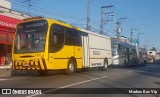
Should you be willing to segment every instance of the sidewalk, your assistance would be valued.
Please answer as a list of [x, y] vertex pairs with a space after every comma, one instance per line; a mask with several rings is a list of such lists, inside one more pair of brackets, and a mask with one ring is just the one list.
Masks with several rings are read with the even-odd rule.
[[0, 69], [10, 69], [12, 65], [13, 64], [10, 64], [6, 65], [2, 65], [4, 66], [0, 65]]
[[10, 65], [3, 65], [5, 66], [0, 65], [0, 81], [1, 79], [2, 78], [11, 76], [11, 68], [12, 64], [8, 64]]

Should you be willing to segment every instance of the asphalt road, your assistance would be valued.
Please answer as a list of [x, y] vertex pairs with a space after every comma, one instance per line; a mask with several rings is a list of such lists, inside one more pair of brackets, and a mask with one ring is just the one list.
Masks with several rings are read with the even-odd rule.
[[[143, 91], [142, 87], [143, 88], [159, 88], [160, 91], [160, 65], [160, 64], [148, 64], [145, 66], [134, 67], [126, 68], [110, 68], [109, 67], [107, 71], [99, 71], [96, 69], [90, 70], [86, 72], [74, 73], [76, 74], [70, 75], [66, 75], [62, 73], [52, 72], [47, 76], [39, 76], [38, 74], [34, 73], [24, 74], [17, 76], [11, 76], [1, 77], [0, 80], [0, 87], [4, 89], [17, 88], [15, 89], [19, 90], [23, 88], [26, 93], [25, 88], [35, 88], [39, 89], [43, 88], [42, 91], [37, 91], [42, 93], [37, 94], [23, 95], [25, 94], [18, 95], [12, 94], [11, 96], [10, 94], [0, 95], [0, 96], [9, 97], [13, 96], [16, 97], [25, 97], [23, 96], [32, 97], [51, 97], [49, 96], [56, 97], [107, 97], [156, 97], [160, 96], [160, 92], [159, 90], [158, 92], [159, 94], [153, 94], [156, 93], [156, 91], [152, 94], [133, 94], [135, 93], [128, 94], [123, 94], [127, 92], [130, 90], [122, 90], [124, 89], [122, 88], [139, 89]], [[154, 89], [149, 89], [150, 93], [153, 92]], [[19, 93], [19, 92], [15, 91], [13, 92], [12, 90], [12, 93]], [[110, 90], [106, 89], [110, 88]], [[30, 89], [33, 90], [35, 89]], [[56, 92], [59, 91], [61, 92]]]

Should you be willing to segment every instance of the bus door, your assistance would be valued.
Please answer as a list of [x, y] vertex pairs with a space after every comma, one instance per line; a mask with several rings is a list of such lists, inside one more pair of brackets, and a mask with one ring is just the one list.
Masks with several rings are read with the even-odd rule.
[[82, 45], [83, 49], [82, 47], [83, 51], [83, 67], [87, 67], [85, 68], [89, 67], [89, 45], [88, 34], [87, 33], [83, 33], [82, 31]]
[[50, 31], [49, 40], [49, 68], [52, 69], [64, 69], [64, 65], [62, 64], [66, 64], [62, 61], [64, 61], [64, 58], [66, 58], [65, 53], [63, 47], [64, 47], [65, 31], [64, 27], [61, 26], [56, 24], [52, 24]]

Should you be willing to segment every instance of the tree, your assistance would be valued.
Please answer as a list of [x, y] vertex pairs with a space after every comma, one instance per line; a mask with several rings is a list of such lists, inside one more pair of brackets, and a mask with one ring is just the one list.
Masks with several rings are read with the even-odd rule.
[[154, 47], [150, 50], [153, 51], [157, 51], [155, 47]]

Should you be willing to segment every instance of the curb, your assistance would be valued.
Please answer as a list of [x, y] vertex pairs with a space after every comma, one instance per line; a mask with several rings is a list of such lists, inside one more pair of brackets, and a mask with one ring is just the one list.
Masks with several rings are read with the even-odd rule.
[[8, 66], [0, 66], [0, 69], [7, 69], [11, 68], [11, 65], [6, 65]]

